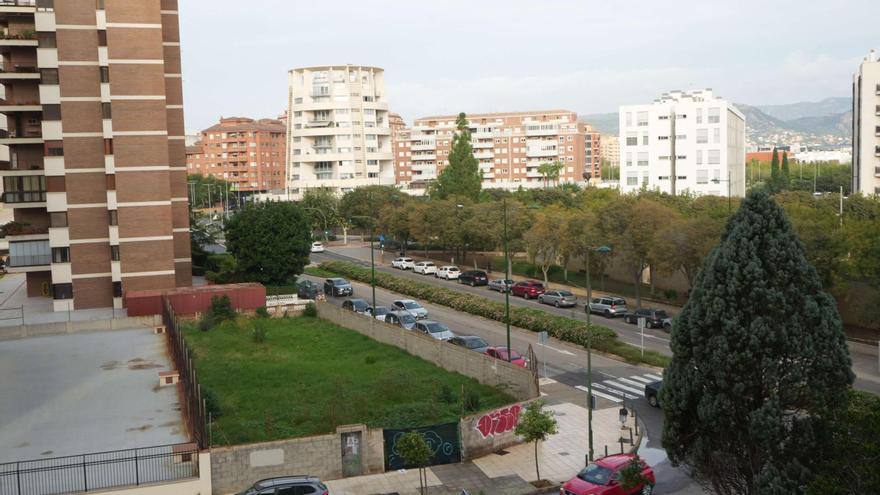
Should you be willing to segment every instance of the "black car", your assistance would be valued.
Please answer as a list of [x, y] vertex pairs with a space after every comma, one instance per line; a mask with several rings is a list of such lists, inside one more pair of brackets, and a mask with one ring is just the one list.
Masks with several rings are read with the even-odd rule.
[[258, 481], [248, 488], [240, 492], [239, 495], [328, 495], [328, 489], [319, 478], [311, 476], [283, 476], [281, 477], [269, 478]]
[[452, 338], [447, 341], [453, 344], [459, 346], [484, 354], [490, 345], [485, 340], [478, 336], [457, 336]]
[[672, 319], [665, 311], [651, 308], [641, 308], [631, 313], [627, 313], [624, 317], [624, 321], [631, 324], [637, 324], [639, 318], [646, 318], [646, 328], [661, 328], [667, 331], [670, 331], [672, 326]]
[[353, 295], [353, 288], [350, 282], [342, 278], [330, 278], [325, 280], [324, 285], [324, 290], [325, 294], [335, 297]]
[[644, 389], [645, 397], [651, 406], [655, 407], [659, 407], [660, 404], [659, 399], [659, 395], [662, 385], [662, 381], [657, 381], [646, 384]]
[[344, 309], [350, 310], [360, 314], [368, 314], [371, 309], [369, 303], [363, 299], [350, 299], [343, 302], [342, 307]]
[[474, 286], [483, 286], [488, 285], [489, 281], [487, 273], [483, 271], [475, 270], [470, 271], [465, 271], [460, 274], [459, 279], [459, 283], [468, 284], [473, 287]]
[[297, 283], [297, 294], [298, 298], [305, 299], [316, 299], [318, 295], [322, 293], [320, 285], [310, 280], [302, 280]]

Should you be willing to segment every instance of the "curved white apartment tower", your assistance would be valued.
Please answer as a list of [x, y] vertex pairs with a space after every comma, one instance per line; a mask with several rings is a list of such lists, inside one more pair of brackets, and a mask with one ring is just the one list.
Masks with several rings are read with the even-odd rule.
[[344, 65], [300, 68], [289, 71], [287, 174], [288, 195], [290, 199], [300, 199], [309, 188], [330, 188], [340, 194], [358, 187], [369, 185], [393, 185], [395, 181], [393, 168], [391, 135], [384, 89], [384, 70], [376, 67]]

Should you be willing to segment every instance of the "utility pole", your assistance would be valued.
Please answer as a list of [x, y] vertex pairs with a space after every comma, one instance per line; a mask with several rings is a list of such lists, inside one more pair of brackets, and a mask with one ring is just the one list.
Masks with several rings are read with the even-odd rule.
[[670, 142], [671, 151], [670, 158], [670, 194], [674, 196], [676, 193], [676, 182], [677, 176], [676, 165], [676, 118], [675, 107], [673, 106], [671, 111], [670, 118], [671, 123]]
[[840, 186], [839, 205], [839, 219], [840, 225], [842, 228], [843, 224], [843, 198], [844, 200], [843, 191], [843, 186]]
[[509, 265], [508, 235], [507, 228], [507, 211], [506, 196], [503, 200], [503, 225], [505, 264], [505, 277], [504, 281], [505, 293], [505, 319], [507, 342], [508, 356], [508, 360], [510, 363], [512, 357], [511, 346], [510, 323], [509, 308], [510, 310], [509, 295], [511, 287], [507, 287], [508, 280], [510, 280]]

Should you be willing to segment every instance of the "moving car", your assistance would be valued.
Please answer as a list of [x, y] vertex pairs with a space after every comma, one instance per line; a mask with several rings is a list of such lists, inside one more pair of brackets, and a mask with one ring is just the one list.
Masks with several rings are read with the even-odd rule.
[[410, 313], [418, 319], [422, 319], [428, 316], [427, 310], [414, 300], [404, 299], [406, 300], [397, 300], [392, 303], [392, 308], [396, 311], [406, 311]]
[[512, 279], [495, 279], [490, 281], [488, 285], [488, 289], [496, 291], [503, 293], [509, 291], [510, 289], [515, 283]]
[[454, 337], [455, 335], [446, 325], [432, 320], [423, 320], [418, 322], [414, 325], [413, 330], [418, 331], [439, 340], [448, 340]]
[[413, 272], [423, 274], [425, 275], [436, 274], [437, 270], [436, 266], [433, 262], [427, 261], [423, 261], [413, 264]]
[[324, 283], [324, 293], [333, 297], [348, 296], [353, 295], [353, 288], [350, 282], [343, 278], [327, 278]]
[[505, 361], [508, 361], [508, 352], [511, 352], [510, 353], [510, 363], [525, 368], [528, 366], [527, 360], [514, 350], [509, 351], [507, 347], [500, 346], [498, 347], [488, 347], [485, 352], [485, 354], [491, 357]]
[[416, 322], [416, 318], [410, 313], [406, 311], [391, 311], [385, 315], [385, 322], [393, 325], [400, 326], [408, 330], [412, 329]]
[[310, 251], [313, 253], [318, 253], [325, 252], [325, 248], [323, 244], [320, 242], [313, 242], [311, 246]]
[[461, 273], [460, 269], [455, 266], [442, 266], [435, 272], [435, 277], [444, 279], [449, 280], [458, 279]]
[[544, 304], [553, 305], [558, 308], [561, 307], [574, 307], [577, 301], [577, 297], [569, 291], [565, 290], [550, 290], [552, 291], [547, 291], [538, 296], [538, 302]]
[[462, 272], [459, 276], [459, 282], [463, 284], [468, 284], [473, 287], [474, 286], [479, 286], [488, 285], [488, 277], [486, 272], [478, 270], [473, 270]]
[[635, 494], [650, 495], [656, 482], [655, 476], [651, 467], [641, 459], [639, 459], [642, 469], [642, 474], [649, 482], [627, 491], [623, 490], [619, 483], [620, 477], [620, 472], [631, 460], [635, 458], [635, 454], [614, 454], [596, 460], [588, 465], [560, 488], [560, 495], [628, 495]]
[[375, 308], [368, 308], [366, 314], [370, 315], [381, 321], [385, 321], [385, 315], [392, 311], [389, 307], [385, 306], [378, 306]]
[[317, 299], [318, 295], [323, 294], [319, 284], [310, 280], [301, 280], [296, 283], [297, 287], [297, 297], [303, 299], [310, 299], [312, 300]]
[[318, 477], [297, 475], [298, 476], [286, 476], [263, 479], [255, 483], [250, 487], [240, 492], [238, 495], [323, 495], [329, 495], [328, 489]]
[[659, 396], [660, 390], [662, 387], [662, 381], [657, 381], [646, 384], [644, 388], [645, 397], [651, 406], [656, 407], [660, 407]]
[[525, 299], [536, 298], [546, 290], [543, 284], [538, 281], [530, 280], [516, 283], [511, 288], [511, 295], [518, 296], [525, 298]]
[[624, 321], [631, 324], [638, 324], [638, 319], [642, 317], [646, 319], [646, 327], [651, 328], [662, 328], [667, 331], [670, 331], [672, 326], [672, 319], [665, 311], [651, 308], [640, 308], [634, 312], [626, 314], [624, 317]]
[[370, 306], [368, 302], [363, 299], [350, 299], [343, 302], [342, 307], [344, 309], [350, 310], [360, 314], [367, 314], [370, 310]]
[[626, 315], [628, 312], [625, 299], [619, 297], [609, 296], [604, 297], [593, 298], [591, 302], [585, 306], [585, 311], [601, 314], [607, 318], [611, 318], [622, 315]]
[[449, 342], [455, 345], [459, 346], [484, 354], [489, 347], [489, 345], [485, 340], [478, 336], [457, 336], [450, 339]]
[[404, 270], [412, 269], [414, 265], [414, 259], [407, 257], [399, 257], [392, 260], [392, 267]]

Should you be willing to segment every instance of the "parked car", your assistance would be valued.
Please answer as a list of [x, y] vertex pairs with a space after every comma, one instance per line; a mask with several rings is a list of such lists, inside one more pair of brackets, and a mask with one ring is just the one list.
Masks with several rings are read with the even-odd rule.
[[657, 381], [646, 384], [644, 388], [645, 397], [651, 406], [656, 407], [660, 407], [659, 396], [660, 390], [662, 386], [662, 381]]
[[489, 346], [489, 345], [485, 340], [478, 336], [457, 336], [450, 339], [449, 342], [458, 346], [464, 347], [470, 350], [485, 354]]
[[496, 291], [503, 293], [509, 291], [510, 289], [515, 283], [512, 279], [493, 279], [488, 284], [488, 289]]
[[406, 311], [391, 311], [385, 315], [385, 322], [394, 325], [400, 326], [408, 330], [412, 329], [416, 322], [416, 318], [410, 313]]
[[644, 460], [639, 459], [642, 469], [642, 475], [649, 481], [628, 491], [624, 491], [619, 482], [621, 474], [620, 472], [631, 460], [635, 458], [635, 454], [613, 454], [593, 461], [560, 488], [560, 495], [626, 495], [637, 494], [648, 495], [652, 493], [656, 480], [652, 468]]
[[444, 279], [449, 280], [458, 279], [461, 273], [460, 269], [455, 266], [442, 266], [435, 272], [435, 277]]
[[350, 299], [343, 302], [342, 307], [344, 309], [350, 310], [360, 314], [366, 314], [371, 310], [369, 303], [363, 299]]
[[505, 361], [508, 361], [508, 352], [510, 352], [510, 362], [515, 365], [525, 368], [529, 365], [527, 361], [522, 355], [512, 350], [508, 351], [508, 347], [500, 346], [498, 347], [488, 347], [485, 352], [485, 354], [491, 357]]
[[314, 300], [323, 292], [319, 284], [310, 280], [301, 280], [297, 282], [297, 298]]
[[418, 331], [439, 340], [448, 340], [454, 337], [456, 335], [444, 324], [431, 320], [423, 320], [418, 322], [414, 325], [413, 330]]
[[627, 313], [624, 317], [624, 321], [631, 324], [637, 324], [639, 318], [646, 318], [646, 327], [651, 328], [662, 328], [667, 331], [670, 331], [672, 326], [672, 319], [665, 311], [651, 308], [640, 308], [633, 312]]
[[348, 296], [353, 295], [353, 288], [350, 282], [342, 278], [330, 278], [325, 280], [324, 285], [324, 293], [333, 297]]
[[459, 283], [468, 284], [473, 287], [474, 286], [479, 286], [488, 285], [488, 277], [486, 272], [478, 270], [463, 271], [459, 276]]
[[319, 478], [311, 476], [298, 475], [296, 476], [286, 476], [263, 479], [255, 483], [250, 487], [240, 492], [238, 495], [326, 495], [330, 495], [327, 486], [323, 484]]
[[389, 307], [385, 306], [378, 306], [375, 308], [368, 308], [366, 313], [372, 316], [381, 321], [385, 321], [385, 315], [392, 311]]
[[577, 301], [577, 297], [569, 291], [565, 290], [550, 290], [552, 291], [547, 291], [538, 296], [538, 302], [544, 304], [553, 305], [558, 308], [561, 307], [574, 307]]
[[320, 242], [313, 242], [310, 251], [313, 253], [318, 253], [325, 252], [325, 248], [323, 244]]
[[392, 267], [404, 270], [412, 269], [414, 265], [414, 259], [407, 257], [399, 257], [392, 260]]
[[607, 318], [612, 318], [617, 316], [624, 315], [628, 312], [625, 299], [619, 297], [607, 296], [608, 297], [593, 298], [591, 302], [585, 306], [585, 311], [601, 314]]
[[436, 274], [437, 270], [436, 266], [433, 262], [427, 261], [423, 261], [413, 264], [413, 272], [423, 274], [425, 275]]
[[516, 283], [511, 288], [511, 295], [518, 296], [525, 298], [525, 299], [536, 298], [546, 290], [543, 284], [538, 281], [530, 280]]
[[392, 309], [400, 311], [407, 311], [418, 319], [422, 319], [428, 316], [428, 311], [417, 302], [413, 300], [405, 299], [407, 300], [397, 300], [392, 303]]

